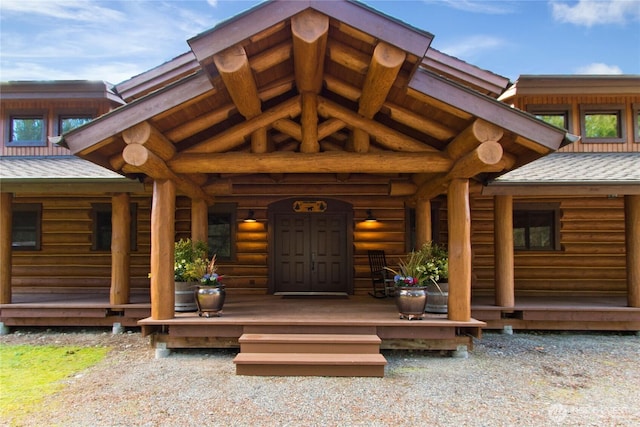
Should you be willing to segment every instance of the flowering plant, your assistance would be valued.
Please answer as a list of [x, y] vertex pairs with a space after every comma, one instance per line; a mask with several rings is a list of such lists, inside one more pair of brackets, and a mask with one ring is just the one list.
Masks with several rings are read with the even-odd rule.
[[206, 242], [200, 241], [194, 242], [190, 239], [180, 239], [174, 246], [175, 253], [174, 264], [174, 280], [180, 282], [199, 281], [206, 271], [208, 261], [206, 258], [208, 250]]
[[212, 259], [208, 264], [206, 269], [206, 273], [201, 277], [200, 282], [202, 285], [211, 286], [222, 286], [222, 276], [216, 273], [217, 268], [216, 261], [216, 255], [213, 255]]
[[415, 287], [422, 286], [432, 283], [436, 285], [439, 281], [448, 279], [448, 254], [444, 248], [431, 242], [427, 242], [417, 251], [413, 251], [408, 254], [405, 259], [399, 261], [399, 272], [387, 267], [388, 270], [395, 274], [394, 281], [397, 286], [411, 286]]

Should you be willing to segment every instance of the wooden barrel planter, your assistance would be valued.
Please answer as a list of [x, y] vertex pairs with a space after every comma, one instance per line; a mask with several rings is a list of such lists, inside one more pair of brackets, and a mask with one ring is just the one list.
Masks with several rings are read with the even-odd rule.
[[197, 309], [194, 293], [195, 287], [196, 289], [197, 282], [175, 282], [175, 312], [185, 312], [196, 311]]
[[433, 284], [427, 285], [427, 302], [426, 306], [425, 311], [431, 313], [448, 313], [448, 283], [438, 283], [438, 285]]

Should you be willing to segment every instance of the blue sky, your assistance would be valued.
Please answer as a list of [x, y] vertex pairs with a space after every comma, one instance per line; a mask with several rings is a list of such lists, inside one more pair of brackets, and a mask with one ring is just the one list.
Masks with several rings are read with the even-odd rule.
[[[386, 1], [365, 0], [364, 4], [435, 35], [433, 47], [455, 57], [513, 80], [523, 74], [640, 74], [640, 0], [583, 0], [575, 1], [547, 0], [440, 0]], [[100, 80], [118, 83], [161, 64], [187, 51], [187, 39], [212, 27], [218, 23], [260, 3], [260, 1], [186, 0], [0, 0], [0, 80], [54, 80], [77, 79]]]

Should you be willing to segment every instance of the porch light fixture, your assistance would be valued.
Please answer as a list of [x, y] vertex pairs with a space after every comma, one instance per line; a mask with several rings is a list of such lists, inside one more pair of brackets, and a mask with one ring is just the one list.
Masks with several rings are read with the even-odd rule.
[[366, 211], [367, 215], [366, 220], [365, 218], [364, 222], [369, 223], [377, 222], [377, 219], [373, 216], [372, 211], [370, 209]]
[[248, 215], [243, 221], [243, 222], [248, 223], [254, 223], [258, 221], [255, 218], [254, 212], [253, 210], [249, 210]]

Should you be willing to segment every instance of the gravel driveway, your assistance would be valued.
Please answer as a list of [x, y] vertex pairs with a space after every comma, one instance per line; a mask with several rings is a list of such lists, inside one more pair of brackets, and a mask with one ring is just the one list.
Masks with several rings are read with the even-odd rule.
[[155, 359], [155, 352], [138, 332], [115, 335], [103, 330], [48, 331], [25, 329], [0, 337], [4, 344], [28, 343], [104, 345], [113, 348], [107, 358], [97, 365], [67, 380], [64, 390], [46, 399], [36, 412], [16, 420], [0, 420], [3, 425], [50, 426], [412, 426], [424, 425], [453, 426], [640, 426], [640, 336], [635, 334], [555, 333], [517, 333], [512, 336], [486, 332], [466, 359], [452, 358], [430, 353], [399, 351], [384, 351], [388, 363], [384, 378], [266, 377], [235, 376], [234, 350], [187, 350], [173, 352], [169, 358]]

